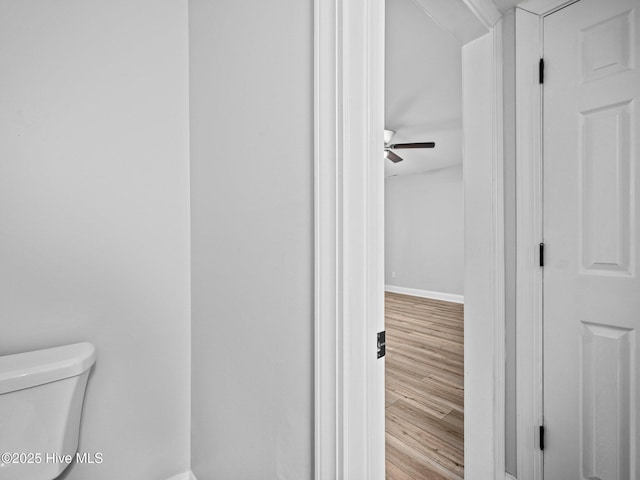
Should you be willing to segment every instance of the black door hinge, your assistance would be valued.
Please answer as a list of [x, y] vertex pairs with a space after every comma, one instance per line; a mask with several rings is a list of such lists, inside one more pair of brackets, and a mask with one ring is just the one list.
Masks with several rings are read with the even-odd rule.
[[539, 425], [539, 447], [541, 451], [544, 451], [545, 444], [544, 443], [544, 438], [545, 428], [542, 424], [540, 427]]
[[385, 356], [386, 352], [386, 333], [387, 332], [383, 331], [377, 334], [377, 358], [381, 358], [381, 357]]
[[544, 243], [540, 243], [539, 246], [539, 265], [540, 267], [544, 267]]
[[540, 58], [539, 63], [539, 83], [542, 84], [544, 83], [544, 59], [542, 58]]

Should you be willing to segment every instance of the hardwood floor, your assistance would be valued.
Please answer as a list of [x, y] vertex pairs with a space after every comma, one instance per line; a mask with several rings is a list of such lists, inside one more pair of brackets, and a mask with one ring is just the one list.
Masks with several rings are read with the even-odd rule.
[[464, 479], [463, 400], [463, 305], [386, 292], [386, 479], [391, 480], [441, 480]]

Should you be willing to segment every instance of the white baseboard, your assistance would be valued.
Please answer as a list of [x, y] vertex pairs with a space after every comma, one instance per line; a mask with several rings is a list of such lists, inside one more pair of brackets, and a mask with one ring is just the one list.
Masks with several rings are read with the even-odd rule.
[[516, 477], [514, 477], [508, 473], [505, 473], [505, 480], [516, 480]]
[[176, 475], [168, 479], [169, 480], [197, 480], [193, 473], [191, 471], [187, 471]]
[[410, 288], [391, 285], [386, 285], [385, 290], [389, 292], [402, 294], [419, 297], [440, 300], [457, 303], [464, 304], [464, 296], [462, 295], [440, 292], [422, 290]]

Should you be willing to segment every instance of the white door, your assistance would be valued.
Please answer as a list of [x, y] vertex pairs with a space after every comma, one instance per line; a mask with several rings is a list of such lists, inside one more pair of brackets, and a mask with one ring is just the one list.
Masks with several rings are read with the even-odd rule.
[[544, 153], [544, 222], [545, 264], [543, 268], [544, 288], [544, 416], [545, 429], [544, 480], [638, 480], [640, 452], [639, 422], [640, 380], [639, 355], [637, 345], [640, 326], [640, 283], [638, 265], [640, 254], [640, 115], [640, 42], [640, 0], [582, 0], [544, 18]]

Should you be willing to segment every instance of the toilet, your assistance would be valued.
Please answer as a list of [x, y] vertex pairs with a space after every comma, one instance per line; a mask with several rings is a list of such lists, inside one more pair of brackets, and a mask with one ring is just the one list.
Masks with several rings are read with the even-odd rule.
[[0, 356], [0, 480], [52, 480], [59, 476], [69, 464], [69, 458], [75, 458], [78, 443], [79, 429], [85, 390], [90, 369], [96, 358], [95, 347], [90, 343], [79, 343], [70, 345], [18, 354]]

